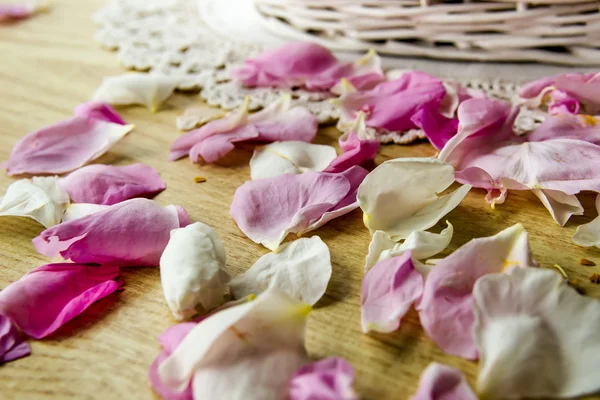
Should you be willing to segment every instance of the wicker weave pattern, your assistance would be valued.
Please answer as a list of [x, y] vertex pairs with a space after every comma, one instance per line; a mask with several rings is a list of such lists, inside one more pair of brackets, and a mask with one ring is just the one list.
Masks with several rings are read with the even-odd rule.
[[259, 11], [265, 18], [266, 27], [278, 34], [301, 40], [316, 40], [329, 47], [341, 50], [364, 50], [372, 48], [383, 54], [467, 60], [498, 61], [532, 61], [576, 65], [600, 65], [600, 2], [596, 0], [532, 0], [516, 2], [512, 0], [479, 1], [475, 0], [293, 0], [254, 0]]

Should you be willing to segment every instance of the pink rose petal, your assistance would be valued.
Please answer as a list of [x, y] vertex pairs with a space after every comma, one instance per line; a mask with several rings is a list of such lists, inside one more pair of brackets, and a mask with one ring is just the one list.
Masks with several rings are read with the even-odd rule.
[[311, 363], [299, 369], [298, 371], [290, 381], [289, 386], [288, 400], [359, 400], [352, 387], [354, 379], [354, 372], [351, 365], [341, 358], [332, 357], [326, 359]]
[[43, 232], [32, 241], [37, 251], [49, 257], [61, 256], [65, 259], [75, 262], [135, 266], [158, 266], [161, 255], [169, 240], [171, 230], [189, 225], [189, 218], [186, 211], [179, 206], [171, 206], [163, 207], [150, 200], [144, 199], [132, 199], [111, 206], [104, 210], [54, 226]]
[[563, 112], [570, 113], [578, 113], [580, 104], [584, 107], [587, 113], [596, 114], [600, 109], [600, 73], [568, 73], [548, 77], [544, 77], [526, 84], [522, 89], [520, 93], [521, 98], [529, 100], [534, 100], [533, 105], [535, 106], [544, 101], [544, 95], [550, 94], [549, 110], [551, 114]]
[[379, 149], [380, 143], [375, 140], [359, 140], [354, 132], [350, 132], [345, 141], [340, 138], [340, 146], [344, 152], [333, 160], [330, 164], [324, 171], [333, 173], [342, 172], [354, 166], [360, 165], [367, 161], [374, 160]]
[[234, 149], [236, 143], [247, 141], [260, 141], [264, 142], [285, 141], [301, 141], [310, 142], [316, 135], [318, 128], [318, 121], [306, 108], [291, 105], [291, 96], [286, 95], [261, 111], [252, 115], [248, 114], [248, 101], [239, 109], [220, 119], [212, 121], [198, 129], [188, 132], [177, 139], [172, 145], [169, 160], [175, 160], [188, 154], [193, 162], [198, 162], [200, 158], [209, 163], [215, 162], [229, 152]]
[[526, 139], [531, 142], [539, 142], [554, 139], [573, 139], [586, 141], [595, 144], [600, 145], [600, 125], [597, 125], [597, 120], [593, 117], [567, 114], [563, 113], [564, 114], [552, 116], [547, 118], [532, 132], [526, 135]]
[[163, 348], [160, 353], [153, 362], [149, 370], [149, 379], [154, 390], [165, 400], [193, 400], [191, 384], [182, 392], [177, 392], [167, 387], [161, 380], [158, 370], [163, 361], [168, 358], [171, 354], [179, 345], [179, 344], [195, 326], [197, 322], [185, 322], [170, 327], [159, 336], [159, 340]]
[[0, 293], [0, 313], [12, 319], [19, 328], [26, 334], [36, 339], [40, 339], [49, 335], [66, 323], [79, 315], [95, 302], [117, 290], [121, 284], [115, 280], [119, 273], [119, 267], [100, 267], [77, 264], [49, 264], [34, 269], [4, 289]]
[[150, 198], [165, 190], [166, 186], [155, 169], [144, 164], [139, 163], [120, 167], [99, 164], [86, 166], [73, 172], [60, 180], [60, 187], [67, 192], [73, 202], [111, 205], [136, 197], [143, 197]]
[[399, 79], [380, 84], [370, 91], [351, 93], [342, 96], [342, 115], [351, 120], [361, 110], [367, 112], [367, 126], [392, 131], [402, 131], [417, 128], [411, 119], [421, 106], [429, 104], [433, 107], [438, 107], [445, 95], [445, 90], [442, 81], [420, 72], [403, 74]]
[[246, 86], [271, 87], [288, 87], [299, 86], [308, 78], [323, 72], [337, 65], [338, 61], [332, 53], [324, 47], [314, 43], [306, 42], [292, 42], [245, 61], [244, 66], [232, 72], [234, 78]]
[[368, 271], [363, 279], [361, 290], [361, 318], [363, 332], [375, 331], [385, 333], [393, 332], [399, 328], [401, 320], [416, 300], [420, 298], [423, 292], [423, 276], [413, 267], [412, 256], [410, 249], [402, 255], [380, 261]]
[[528, 236], [522, 225], [517, 224], [499, 233], [495, 236], [473, 239], [450, 255], [436, 264], [427, 275], [422, 296], [416, 305], [422, 326], [429, 336], [447, 353], [469, 359], [477, 359], [478, 353], [472, 334], [474, 321], [472, 291], [477, 279], [489, 273], [501, 272], [510, 265], [524, 267], [537, 265], [531, 253], [528, 242]]
[[126, 123], [117, 112], [114, 108], [107, 103], [97, 102], [87, 102], [79, 105], [74, 109], [73, 116], [77, 117], [81, 117], [105, 121], [122, 125], [126, 125]]
[[242, 231], [252, 240], [272, 250], [276, 250], [289, 232], [302, 233], [315, 229], [332, 219], [349, 212], [358, 207], [356, 190], [368, 172], [360, 167], [353, 167], [340, 174], [317, 172], [307, 172], [301, 175], [287, 174], [271, 178], [248, 181], [236, 190], [231, 207], [231, 214]]
[[23, 19], [31, 17], [36, 11], [36, 7], [31, 5], [25, 4], [0, 4], [0, 23], [7, 21]]
[[415, 112], [411, 118], [411, 121], [418, 127], [422, 129], [432, 145], [438, 150], [441, 150], [450, 139], [456, 134], [458, 127], [458, 120], [454, 118], [448, 118], [442, 115], [437, 108], [430, 105], [424, 105]]
[[444, 365], [432, 362], [425, 370], [421, 376], [417, 393], [410, 400], [478, 400], [478, 398], [473, 392], [466, 380], [463, 374], [460, 370]]
[[24, 341], [19, 335], [16, 328], [8, 317], [0, 314], [0, 365], [25, 357], [31, 354], [31, 349], [28, 343]]
[[8, 175], [25, 174], [60, 174], [74, 170], [97, 158], [106, 152], [118, 141], [134, 128], [131, 124], [124, 126], [99, 120], [80, 117], [71, 118], [30, 133], [17, 142], [10, 153], [9, 160], [3, 165]]

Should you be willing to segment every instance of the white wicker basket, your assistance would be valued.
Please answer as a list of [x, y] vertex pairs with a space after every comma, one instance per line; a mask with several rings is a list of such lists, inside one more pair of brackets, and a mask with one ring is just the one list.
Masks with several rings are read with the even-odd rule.
[[467, 60], [494, 61], [532, 61], [573, 65], [600, 65], [600, 0], [495, 0], [491, 1], [465, 0], [254, 0], [258, 10], [264, 17], [265, 26], [274, 33], [298, 40], [315, 40], [331, 48], [341, 50], [363, 50], [374, 48], [382, 54]]

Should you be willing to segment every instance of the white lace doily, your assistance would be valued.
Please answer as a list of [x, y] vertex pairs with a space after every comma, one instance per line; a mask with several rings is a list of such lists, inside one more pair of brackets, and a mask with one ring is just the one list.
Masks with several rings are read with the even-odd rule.
[[[265, 49], [262, 45], [235, 42], [216, 33], [205, 24], [199, 14], [196, 0], [115, 0], [96, 14], [95, 19], [99, 26], [96, 38], [106, 49], [116, 50], [120, 64], [130, 69], [178, 76], [183, 78], [179, 86], [180, 90], [200, 90], [200, 95], [208, 104], [231, 110], [241, 105], [245, 97], [249, 96], [251, 100], [250, 108], [254, 110], [264, 107], [280, 97], [284, 90], [265, 88], [248, 89], [231, 82], [229, 71], [242, 63], [246, 58], [256, 55]], [[292, 94], [295, 102], [304, 105], [322, 122], [336, 121], [340, 113], [329, 101], [328, 95], [300, 90], [296, 90]], [[518, 84], [499, 80], [465, 79], [455, 79], [468, 87], [482, 90], [490, 97], [509, 101], [515, 98], [519, 88]], [[423, 136], [421, 132], [413, 130], [407, 132], [388, 132], [378, 135], [378, 139], [383, 142], [407, 143]], [[529, 130], [542, 120], [539, 113], [524, 111], [518, 118], [517, 131]], [[456, 78], [451, 76], [441, 76], [450, 79]]]

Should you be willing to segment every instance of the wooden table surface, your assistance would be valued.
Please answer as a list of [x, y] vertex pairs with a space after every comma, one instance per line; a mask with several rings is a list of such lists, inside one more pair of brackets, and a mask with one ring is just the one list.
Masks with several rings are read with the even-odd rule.
[[[147, 378], [147, 369], [160, 349], [156, 336], [175, 322], [163, 300], [158, 268], [124, 268], [122, 276], [126, 283], [125, 290], [101, 300], [47, 339], [31, 342], [33, 355], [0, 368], [0, 399], [155, 399]], [[13, 144], [23, 135], [33, 130], [69, 117], [74, 107], [89, 98], [103, 77], [124, 72], [113, 54], [100, 48], [93, 40], [95, 27], [91, 19], [93, 12], [103, 5], [103, 1], [53, 0], [50, 12], [16, 24], [0, 26], [0, 160], [6, 160]], [[360, 290], [364, 260], [370, 239], [368, 231], [363, 225], [359, 209], [315, 231], [331, 248], [333, 275], [326, 294], [316, 306], [308, 321], [307, 348], [312, 357], [342, 356], [354, 366], [356, 373], [356, 389], [366, 399], [405, 399], [415, 392], [420, 374], [430, 362], [435, 361], [460, 367], [473, 385], [477, 370], [476, 363], [445, 355], [425, 334], [413, 309], [405, 319], [399, 331], [388, 335], [363, 335], [360, 329]], [[230, 271], [240, 274], [268, 250], [246, 239], [229, 215], [229, 206], [236, 188], [249, 178], [250, 147], [237, 150], [220, 165], [194, 166], [187, 160], [167, 162], [168, 146], [180, 134], [174, 126], [175, 117], [188, 106], [202, 104], [197, 94], [177, 94], [155, 115], [142, 108], [125, 109], [121, 114], [137, 128], [96, 162], [120, 165], [142, 162], [157, 168], [169, 188], [155, 199], [162, 204], [180, 204], [188, 210], [192, 219], [213, 226], [225, 244]], [[588, 276], [600, 268], [578, 265], [583, 256], [600, 264], [600, 252], [596, 249], [583, 249], [570, 242], [576, 226], [595, 217], [593, 193], [580, 196], [586, 210], [586, 217], [573, 217], [564, 229], [556, 225], [538, 199], [529, 193], [511, 193], [506, 203], [493, 210], [485, 203], [483, 190], [472, 190], [463, 202], [446, 217], [454, 224], [455, 234], [448, 253], [475, 237], [492, 235], [514, 223], [523, 223], [527, 229], [535, 256], [545, 268], [557, 263], [592, 296], [600, 297], [600, 286], [589, 283]], [[51, 262], [34, 251], [31, 240], [44, 229], [32, 220], [3, 217], [0, 221], [0, 289], [33, 268]], [[382, 147], [376, 163], [397, 157], [434, 155], [434, 150], [426, 143], [407, 146], [390, 145]], [[337, 130], [330, 128], [320, 132], [317, 142], [336, 146]], [[13, 179], [1, 174], [0, 191], [4, 192]], [[196, 184], [192, 178], [197, 175], [207, 177], [206, 183]], [[207, 113], [218, 112], [207, 107]]]

